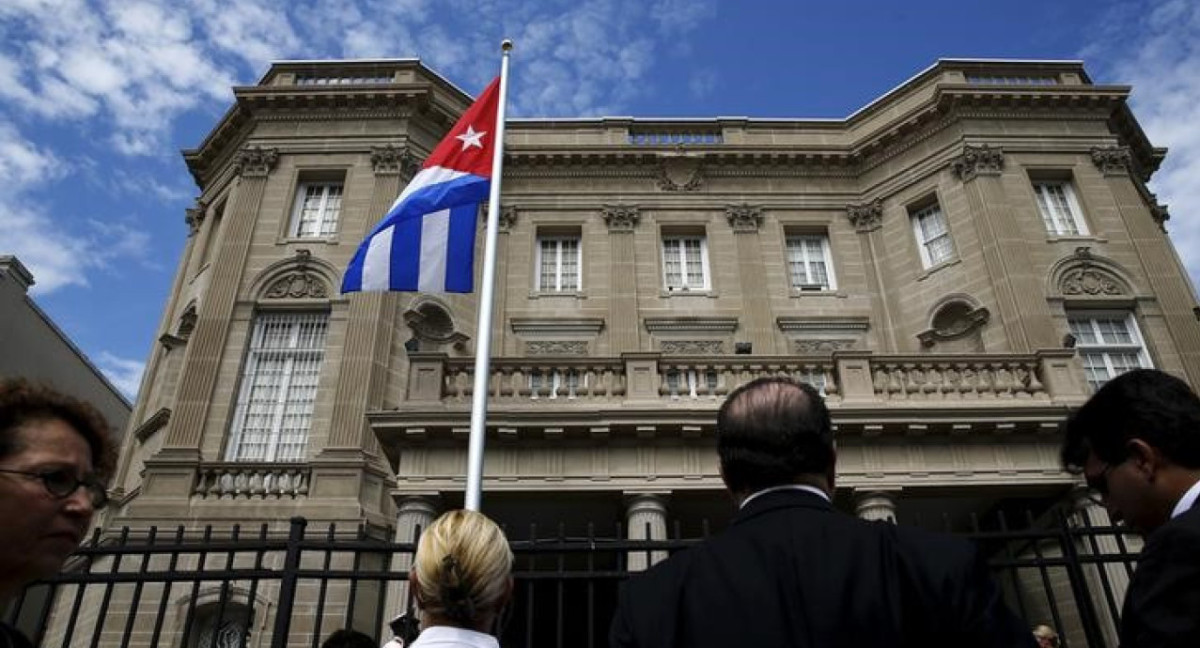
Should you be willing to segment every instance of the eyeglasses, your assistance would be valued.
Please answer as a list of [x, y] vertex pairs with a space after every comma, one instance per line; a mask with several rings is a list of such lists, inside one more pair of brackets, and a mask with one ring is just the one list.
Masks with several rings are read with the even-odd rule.
[[85, 488], [90, 502], [93, 508], [98, 510], [108, 505], [109, 499], [104, 485], [93, 476], [87, 476], [82, 479], [77, 478], [73, 472], [65, 469], [38, 471], [25, 471], [0, 469], [0, 473], [18, 474], [40, 480], [48, 493], [58, 499], [64, 499], [69, 497], [77, 491], [81, 486]]
[[1117, 464], [1105, 463], [1103, 468], [1098, 475], [1092, 476], [1085, 476], [1085, 481], [1088, 493], [1087, 496], [1098, 505], [1105, 506], [1105, 502], [1109, 494], [1108, 481], [1108, 475]]

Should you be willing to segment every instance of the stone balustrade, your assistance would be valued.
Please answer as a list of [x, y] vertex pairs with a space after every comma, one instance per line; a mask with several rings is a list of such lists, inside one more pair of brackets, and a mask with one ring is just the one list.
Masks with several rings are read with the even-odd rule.
[[[492, 360], [488, 399], [495, 404], [541, 401], [549, 403], [639, 403], [721, 399], [738, 386], [761, 376], [787, 376], [814, 385], [832, 404], [848, 407], [915, 401], [926, 403], [986, 402], [1009, 399], [1072, 404], [1087, 398], [1081, 371], [1071, 350], [1047, 350], [1032, 354], [948, 355], [878, 355], [868, 351], [846, 351], [820, 356], [669, 356], [656, 353], [628, 353], [616, 358], [573, 357], [555, 358], [497, 358]], [[470, 403], [473, 387], [473, 358], [450, 358], [438, 353], [415, 353], [410, 356], [409, 402]]]
[[238, 499], [272, 499], [295, 498], [307, 496], [311, 479], [311, 467], [299, 464], [223, 462], [203, 464], [197, 468], [197, 478], [191, 494], [203, 498]]

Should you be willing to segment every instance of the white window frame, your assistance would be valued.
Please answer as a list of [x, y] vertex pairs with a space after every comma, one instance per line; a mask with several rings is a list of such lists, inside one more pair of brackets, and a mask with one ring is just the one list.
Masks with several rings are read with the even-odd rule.
[[[837, 286], [828, 234], [790, 234], [785, 237], [785, 249], [787, 270], [792, 291], [829, 291], [836, 290]], [[813, 264], [818, 261], [824, 263], [825, 282], [813, 281]], [[808, 242], [819, 241], [821, 249], [821, 259], [810, 258], [810, 248]], [[794, 263], [803, 269], [804, 281], [797, 282], [798, 277], [794, 271]]]
[[[911, 212], [911, 221], [920, 256], [925, 269], [931, 268], [953, 260], [956, 256], [956, 252], [946, 216], [940, 207], [940, 204], [936, 202]], [[923, 224], [926, 220], [935, 218], [941, 223], [943, 233], [927, 238]], [[935, 259], [930, 251], [934, 243], [943, 237], [948, 240], [948, 250], [943, 257]]]
[[[328, 312], [268, 312], [258, 314], [253, 322], [249, 348], [242, 368], [238, 398], [225, 457], [226, 461], [272, 462], [299, 462], [305, 459], [328, 333]], [[268, 425], [250, 429], [254, 419], [269, 419]], [[274, 341], [268, 336], [272, 330], [278, 332], [282, 326], [283, 332]]]
[[[301, 182], [298, 186], [295, 196], [289, 234], [290, 238], [319, 239], [336, 236], [338, 232], [340, 216], [344, 202], [345, 182], [338, 180]], [[318, 198], [319, 202], [316, 210], [315, 233], [306, 233], [301, 230], [303, 212], [309, 196], [310, 188], [320, 191]], [[332, 196], [334, 187], [337, 191], [336, 196]]]
[[[663, 235], [661, 239], [662, 268], [663, 286], [667, 292], [711, 291], [711, 278], [706, 236], [702, 234], [685, 234], [683, 235]], [[675, 254], [667, 249], [674, 246], [678, 249], [680, 268], [680, 282], [677, 286], [670, 283], [668, 270], [669, 255]], [[702, 281], [698, 284], [690, 282], [688, 263], [699, 263], [702, 277]], [[698, 241], [698, 253], [699, 259], [695, 259], [696, 252], [689, 253], [686, 245], [687, 241]]]
[[[581, 236], [576, 235], [548, 235], [536, 237], [534, 273], [535, 288], [536, 292], [550, 293], [559, 292], [576, 293], [582, 291], [582, 269], [583, 265]], [[575, 246], [575, 288], [563, 287], [568, 284], [563, 280], [568, 276], [564, 271], [564, 257], [563, 247], [566, 242], [573, 242]], [[554, 243], [554, 267], [553, 285], [548, 286], [543, 283], [543, 265], [546, 243]]]
[[706, 393], [702, 396], [715, 398], [719, 382], [719, 377], [717, 371], [710, 369], [700, 373], [694, 369], [681, 370], [673, 369], [664, 374], [668, 395], [672, 399], [679, 399], [685, 397], [696, 399], [701, 397], [698, 391], [701, 376], [703, 376]]
[[[1154, 368], [1147, 351], [1145, 341], [1133, 313], [1126, 311], [1068, 311], [1068, 327], [1075, 339], [1075, 347], [1085, 371], [1084, 378], [1094, 390], [1121, 373], [1113, 359], [1116, 354], [1135, 354], [1137, 359], [1137, 367], [1125, 367], [1124, 372], [1134, 368]], [[1129, 343], [1106, 339], [1100, 321], [1113, 320], [1122, 322], [1129, 337]], [[1100, 361], [1106, 375], [1103, 380], [1096, 380], [1089, 375], [1089, 357]], [[1085, 323], [1090, 329], [1095, 341], [1088, 341], [1079, 334], [1079, 327]]]
[[[1089, 232], [1083, 215], [1083, 211], [1070, 180], [1031, 180], [1032, 187], [1039, 214], [1048, 233], [1054, 236], [1088, 236]], [[1051, 186], [1062, 191], [1062, 203], [1051, 200], [1049, 194]], [[1067, 213], [1063, 213], [1064, 208]]]
[[564, 372], [556, 369], [548, 374], [540, 371], [529, 373], [529, 384], [532, 400], [540, 398], [539, 392], [543, 388], [545, 379], [550, 378], [549, 392], [546, 398], [555, 399], [560, 397], [570, 399], [576, 398], [578, 389], [586, 389], [588, 383], [587, 374], [574, 369], [569, 369]]

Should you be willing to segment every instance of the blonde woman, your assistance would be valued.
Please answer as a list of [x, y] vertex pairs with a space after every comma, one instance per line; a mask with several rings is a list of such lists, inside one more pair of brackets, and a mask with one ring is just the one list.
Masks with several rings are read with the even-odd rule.
[[490, 633], [511, 597], [513, 588], [512, 570], [513, 556], [503, 531], [487, 517], [475, 511], [455, 510], [443, 514], [422, 533], [409, 579], [421, 614], [421, 634], [410, 648], [498, 648], [499, 642]]

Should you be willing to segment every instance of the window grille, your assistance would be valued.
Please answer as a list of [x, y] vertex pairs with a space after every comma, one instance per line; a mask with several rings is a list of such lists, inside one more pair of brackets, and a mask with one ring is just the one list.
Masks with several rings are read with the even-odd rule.
[[680, 236], [678, 237], [664, 237], [663, 242], [664, 284], [668, 291], [709, 290], [708, 264], [706, 242], [704, 236]]
[[966, 78], [968, 83], [992, 85], [1056, 85], [1060, 82], [1056, 76], [1040, 75], [967, 75]]
[[1069, 317], [1069, 327], [1084, 367], [1085, 377], [1092, 388], [1097, 389], [1106, 382], [1120, 374], [1136, 368], [1147, 368], [1151, 366], [1135, 321], [1130, 313], [1073, 315]]
[[827, 235], [807, 235], [805, 236], [789, 236], [786, 240], [789, 273], [791, 278], [791, 285], [794, 290], [831, 290], [835, 287], [831, 271], [832, 265]]
[[538, 241], [538, 261], [539, 269], [537, 290], [545, 292], [575, 292], [581, 289], [581, 251], [579, 237], [540, 237]]
[[1078, 235], [1087, 233], [1083, 225], [1082, 214], [1070, 183], [1063, 181], [1039, 181], [1033, 183], [1034, 190], [1040, 214], [1048, 233], [1058, 235]]
[[945, 218], [940, 208], [936, 203], [913, 213], [914, 229], [919, 243], [922, 259], [926, 267], [933, 267], [950, 259], [953, 255], [953, 247]]
[[241, 385], [227, 457], [230, 461], [268, 461], [291, 462], [304, 460], [315, 398], [323, 359], [328, 316], [324, 314], [300, 313], [269, 313], [256, 316], [249, 351], [243, 369]]

